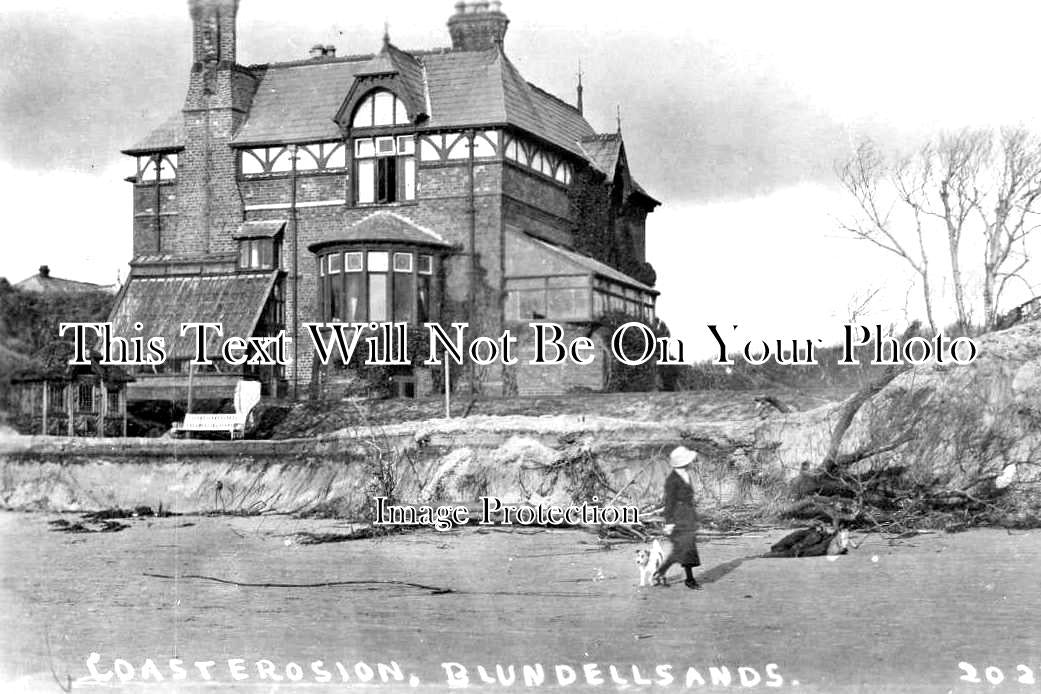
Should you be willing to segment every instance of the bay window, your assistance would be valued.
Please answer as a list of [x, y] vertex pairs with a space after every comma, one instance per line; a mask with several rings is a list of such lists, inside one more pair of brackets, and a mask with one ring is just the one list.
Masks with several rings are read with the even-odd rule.
[[321, 253], [318, 258], [320, 312], [324, 322], [395, 322], [422, 323], [431, 319], [431, 281], [433, 274], [433, 256], [418, 251], [395, 248], [375, 248], [360, 250], [339, 250]]

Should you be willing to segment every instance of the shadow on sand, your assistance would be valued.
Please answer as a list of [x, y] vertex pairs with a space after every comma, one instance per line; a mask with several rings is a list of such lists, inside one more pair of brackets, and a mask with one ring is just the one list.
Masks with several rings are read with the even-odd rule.
[[697, 576], [698, 581], [704, 584], [710, 584], [716, 582], [735, 570], [745, 562], [754, 559], [761, 558], [761, 555], [747, 555], [715, 566]]

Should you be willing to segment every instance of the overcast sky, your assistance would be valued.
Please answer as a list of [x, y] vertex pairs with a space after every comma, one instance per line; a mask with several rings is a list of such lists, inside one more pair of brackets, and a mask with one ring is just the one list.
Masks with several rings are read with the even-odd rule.
[[[879, 321], [898, 320], [905, 307], [909, 280], [900, 265], [837, 231], [844, 200], [837, 190], [834, 169], [856, 139], [868, 134], [895, 149], [911, 147], [939, 131], [975, 125], [1034, 124], [1041, 114], [1041, 90], [1036, 89], [1036, 28], [1041, 20], [1041, 2], [871, 2], [635, 2], [507, 0], [502, 5], [511, 20], [505, 50], [528, 80], [572, 101], [579, 60], [584, 69], [586, 115], [597, 130], [614, 131], [617, 104], [632, 169], [643, 186], [664, 203], [648, 220], [648, 257], [658, 270], [659, 312], [677, 334], [704, 342], [705, 322], [739, 323], [762, 335], [815, 335], [831, 340], [856, 297], [886, 285], [871, 307]], [[0, 21], [0, 189], [5, 200], [6, 246], [0, 257], [0, 276], [20, 281], [46, 262], [58, 276], [111, 283], [130, 258], [130, 159], [118, 153], [181, 107], [190, 64], [190, 24], [184, 0], [68, 2], [5, 0]], [[313, 42], [336, 43], [340, 54], [376, 51], [386, 20], [394, 43], [405, 49], [448, 45], [446, 21], [453, 10], [453, 0], [346, 2], [342, 0], [242, 0], [239, 15], [239, 61], [246, 64], [304, 57]]]

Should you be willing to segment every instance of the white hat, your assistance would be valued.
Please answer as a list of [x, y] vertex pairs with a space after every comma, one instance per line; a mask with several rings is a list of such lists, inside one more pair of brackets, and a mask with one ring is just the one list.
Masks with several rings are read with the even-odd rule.
[[670, 455], [670, 465], [674, 468], [680, 468], [685, 467], [697, 459], [697, 453], [683, 446], [679, 446], [672, 451]]

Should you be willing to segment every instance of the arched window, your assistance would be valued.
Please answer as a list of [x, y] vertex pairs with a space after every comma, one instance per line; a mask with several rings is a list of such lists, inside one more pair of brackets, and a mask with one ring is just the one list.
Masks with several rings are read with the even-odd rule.
[[365, 96], [355, 110], [352, 123], [354, 128], [381, 128], [387, 131], [385, 135], [369, 132], [365, 136], [354, 139], [354, 190], [356, 203], [360, 205], [397, 203], [414, 200], [416, 196], [415, 142], [413, 135], [401, 135], [401, 126], [408, 126], [410, 121], [404, 102], [393, 93], [384, 89], [376, 89]]
[[410, 121], [404, 102], [391, 92], [384, 90], [375, 90], [364, 98], [355, 111], [352, 123], [353, 128], [378, 127], [408, 125]]

